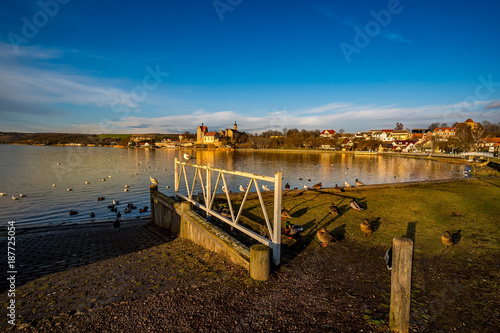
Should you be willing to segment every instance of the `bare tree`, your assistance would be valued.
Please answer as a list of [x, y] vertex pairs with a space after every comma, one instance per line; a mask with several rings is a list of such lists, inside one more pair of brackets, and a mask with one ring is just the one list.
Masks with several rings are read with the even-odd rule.
[[396, 125], [395, 130], [402, 130], [404, 129], [404, 125], [401, 123], [397, 122]]

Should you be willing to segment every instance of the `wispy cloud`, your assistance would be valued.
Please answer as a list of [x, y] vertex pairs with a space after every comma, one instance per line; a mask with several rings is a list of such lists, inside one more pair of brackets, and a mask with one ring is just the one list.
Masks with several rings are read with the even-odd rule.
[[60, 58], [64, 52], [60, 49], [50, 48], [35, 45], [33, 46], [16, 46], [16, 50], [9, 44], [0, 41], [0, 58], [9, 59], [17, 58], [32, 59], [40, 59], [45, 60], [49, 59]]
[[494, 101], [485, 106], [485, 109], [496, 109], [500, 108], [500, 101]]

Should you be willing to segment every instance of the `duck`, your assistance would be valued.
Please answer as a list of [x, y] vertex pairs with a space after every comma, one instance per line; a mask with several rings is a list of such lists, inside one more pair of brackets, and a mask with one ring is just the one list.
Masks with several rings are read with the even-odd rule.
[[89, 184], [90, 182], [89, 181], [85, 181], [85, 184]]
[[15, 200], [19, 200], [19, 197], [12, 196], [12, 200], [14, 201]]
[[372, 232], [374, 231], [374, 229], [372, 225], [370, 223], [368, 219], [364, 219], [362, 223], [360, 224], [360, 228], [363, 233], [364, 236], [366, 237], [370, 237]]
[[114, 221], [113, 226], [117, 232], [119, 230], [121, 223], [120, 224], [120, 219], [118, 218]]
[[128, 192], [130, 190], [128, 188], [124, 188], [124, 192]]
[[128, 203], [127, 206], [127, 208], [132, 209], [136, 209], [137, 207], [132, 203]]
[[119, 205], [119, 202], [115, 200], [112, 201], [113, 205]]
[[131, 213], [133, 211], [129, 208], [125, 208], [124, 211], [125, 214]]
[[388, 270], [392, 270], [392, 246], [391, 248], [387, 250], [385, 255], [384, 258], [386, 265], [388, 269]]
[[219, 208], [219, 213], [223, 216], [229, 218], [231, 218], [231, 213], [229, 209], [230, 208], [228, 208], [224, 205], [220, 205]]
[[348, 188], [352, 187], [346, 180], [344, 183], [344, 187], [345, 186]]
[[95, 218], [95, 213], [93, 212], [90, 213], [90, 218]]
[[360, 181], [357, 179], [356, 178], [355, 183], [357, 186], [363, 186], [364, 184], [364, 183]]
[[105, 197], [98, 197], [98, 201], [104, 201], [105, 199]]
[[316, 190], [318, 190], [322, 188], [322, 183], [320, 182], [317, 184], [313, 185], [313, 188]]
[[28, 194], [24, 194], [20, 193], [19, 196], [20, 198], [28, 196], [26, 195]]
[[74, 190], [72, 188], [68, 188], [67, 191], [69, 192]]
[[361, 206], [357, 200], [358, 199], [352, 199], [354, 200], [350, 201], [350, 206], [355, 210], [353, 211], [364, 210], [366, 209], [362, 207]]
[[158, 182], [154, 177], [150, 177], [150, 180], [153, 185], [158, 185]]
[[185, 158], [183, 159], [190, 161], [188, 160], [194, 159], [196, 158], [186, 153], [185, 152], [183, 156]]
[[5, 196], [8, 194], [3, 192], [1, 194], [0, 192], [0, 196]]
[[337, 183], [336, 185], [335, 183], [334, 192], [339, 193], [344, 192], [344, 189], [340, 188]]
[[283, 220], [289, 218], [291, 218], [292, 217], [289, 211], [283, 206], [281, 206], [281, 219]]
[[291, 224], [291, 223], [287, 221], [285, 225], [284, 231], [285, 235], [287, 235], [289, 239], [292, 239], [294, 235], [298, 235], [304, 230], [302, 226], [294, 224]]
[[328, 246], [328, 244], [334, 241], [334, 240], [333, 236], [329, 233], [325, 227], [322, 227], [317, 233], [316, 235], [320, 241], [322, 246], [324, 247]]
[[129, 188], [129, 185], [124, 185], [125, 188]]
[[78, 211], [72, 210], [70, 210], [69, 213], [70, 216], [77, 215], [78, 213]]
[[52, 184], [52, 187], [56, 187], [56, 184]]
[[116, 215], [119, 219], [121, 217], [121, 213], [119, 212], [118, 211]]
[[451, 250], [451, 249], [455, 243], [453, 238], [450, 232], [448, 231], [446, 231], [441, 237], [441, 242], [445, 245], [445, 249]]
[[338, 207], [333, 203], [331, 203], [329, 207], [329, 211], [332, 215], [336, 216], [341, 214], [340, 213]]
[[102, 178], [103, 183], [105, 181], [107, 180], [104, 178]]
[[270, 190], [268, 186], [266, 185], [262, 185], [263, 190], [265, 191], [269, 191]]
[[113, 206], [110, 210], [111, 212], [115, 212], [116, 213], [117, 212], [117, 208], [113, 205]]
[[285, 189], [288, 190], [290, 189], [290, 186], [288, 182], [285, 186]]

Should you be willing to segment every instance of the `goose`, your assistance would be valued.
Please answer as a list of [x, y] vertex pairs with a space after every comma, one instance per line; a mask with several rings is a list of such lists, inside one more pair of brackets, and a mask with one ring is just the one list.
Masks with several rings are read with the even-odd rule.
[[288, 183], [285, 185], [285, 189], [288, 190], [290, 189], [290, 185]]
[[348, 188], [353, 187], [346, 181], [345, 180], [344, 185]]
[[282, 221], [284, 219], [290, 218], [292, 217], [289, 211], [283, 206], [281, 206], [281, 217]]
[[322, 184], [320, 181], [320, 183], [313, 185], [313, 188], [316, 190], [318, 190], [322, 188]]
[[317, 233], [316, 235], [320, 241], [322, 246], [324, 247], [328, 246], [328, 244], [334, 241], [334, 240], [333, 236], [329, 233], [325, 227], [322, 227]]
[[150, 177], [151, 183], [154, 185], [158, 185], [158, 181], [153, 177]]
[[364, 236], [369, 238], [374, 230], [373, 226], [370, 223], [368, 219], [364, 219], [362, 223], [360, 224], [360, 228], [363, 233]]
[[357, 199], [352, 199], [354, 200], [350, 201], [350, 205], [354, 210], [355, 211], [361, 210], [365, 210], [364, 208], [360, 206], [359, 201], [358, 203]]
[[290, 224], [290, 222], [286, 222], [284, 230], [285, 235], [287, 235], [289, 239], [292, 239], [294, 235], [298, 235], [304, 230], [302, 226], [294, 224]]
[[333, 203], [331, 203], [329, 207], [329, 211], [332, 215], [336, 216], [341, 214], [340, 213], [338, 207]]
[[268, 186], [266, 185], [262, 185], [263, 190], [265, 191], [269, 191], [270, 190]]
[[75, 215], [79, 214], [78, 213], [78, 211], [72, 210], [70, 210], [69, 213], [70, 216]]
[[183, 159], [190, 161], [188, 160], [194, 159], [194, 157], [186, 153], [184, 153], [183, 157], [185, 158]]
[[357, 186], [363, 186], [364, 184], [364, 183], [360, 181], [357, 179], [356, 178], [355, 183]]

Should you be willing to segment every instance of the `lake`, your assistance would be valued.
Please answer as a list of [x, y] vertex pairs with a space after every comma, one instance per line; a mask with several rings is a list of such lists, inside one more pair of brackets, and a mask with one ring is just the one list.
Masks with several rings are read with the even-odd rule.
[[[174, 157], [181, 159], [184, 152], [195, 156], [198, 164], [208, 164], [217, 168], [274, 176], [276, 171], [283, 171], [283, 184], [289, 183], [291, 187], [301, 188], [305, 185], [311, 186], [319, 182], [325, 187], [341, 186], [346, 181], [353, 185], [357, 177], [366, 184], [376, 184], [415, 181], [463, 178], [464, 165], [420, 159], [373, 155], [355, 155], [351, 153], [323, 153], [251, 151], [219, 151], [164, 149], [128, 149], [101, 147], [73, 147], [0, 145], [0, 192], [8, 194], [0, 197], [0, 214], [2, 225], [13, 220], [19, 226], [70, 223], [76, 222], [85, 223], [91, 220], [89, 214], [94, 211], [96, 221], [115, 219], [115, 215], [107, 207], [115, 200], [121, 203], [118, 207], [123, 219], [134, 219], [149, 213], [139, 214], [139, 208], [150, 205], [149, 193], [150, 175], [159, 181], [159, 191], [174, 196]], [[240, 184], [245, 185], [241, 177], [228, 177], [228, 188], [236, 193]], [[129, 201], [139, 207], [128, 214], [124, 214], [123, 210]], [[19, 197], [21, 193], [28, 196], [12, 201], [12, 195]], [[79, 214], [70, 216], [69, 210], [77, 210]], [[96, 200], [100, 196], [105, 197], [104, 201]], [[125, 185], [129, 185], [128, 191], [124, 193]]]

